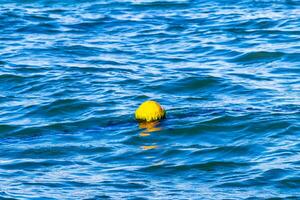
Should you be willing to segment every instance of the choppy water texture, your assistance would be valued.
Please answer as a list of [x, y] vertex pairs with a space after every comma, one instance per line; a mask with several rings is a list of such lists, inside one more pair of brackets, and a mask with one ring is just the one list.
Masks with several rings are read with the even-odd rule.
[[[193, 0], [189, 1], [119, 0], [80, 1], [36, 0], [21, 1], [3, 0], [0, 5], [0, 195], [2, 199], [212, 199], [300, 199], [300, 2], [296, 0], [251, 0], [233, 1]], [[153, 127], [137, 124], [132, 116], [139, 103], [149, 99], [158, 100], [167, 110], [167, 119]]]

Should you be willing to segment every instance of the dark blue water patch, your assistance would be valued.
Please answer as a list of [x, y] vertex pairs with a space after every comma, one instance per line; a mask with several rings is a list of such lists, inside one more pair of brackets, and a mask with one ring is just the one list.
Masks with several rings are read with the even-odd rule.
[[234, 62], [245, 62], [247, 63], [252, 62], [256, 62], [257, 60], [271, 62], [274, 60], [277, 60], [283, 57], [284, 55], [284, 53], [278, 52], [252, 52], [250, 53], [246, 53], [233, 59]]
[[32, 24], [24, 27], [22, 27], [16, 30], [17, 32], [29, 34], [44, 34], [42, 33], [48, 34], [52, 34], [59, 33], [58, 27], [55, 26], [55, 24], [47, 23], [40, 23], [36, 24]]

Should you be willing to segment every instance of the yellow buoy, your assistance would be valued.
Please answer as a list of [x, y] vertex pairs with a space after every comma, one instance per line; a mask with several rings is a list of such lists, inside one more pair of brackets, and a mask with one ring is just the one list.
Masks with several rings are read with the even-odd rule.
[[141, 104], [137, 110], [135, 112], [135, 116], [136, 120], [140, 121], [144, 121], [148, 122], [160, 120], [166, 117], [166, 113], [163, 107], [158, 103], [154, 101], [145, 101], [145, 102]]

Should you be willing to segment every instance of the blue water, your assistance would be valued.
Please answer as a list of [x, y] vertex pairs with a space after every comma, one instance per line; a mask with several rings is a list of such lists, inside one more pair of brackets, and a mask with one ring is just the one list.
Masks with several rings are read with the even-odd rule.
[[[300, 2], [296, 0], [221, 0], [217, 1], [189, 0], [172, 1], [162, 0], [77, 0], [2, 0], [0, 5], [0, 199], [204, 199], [300, 199]], [[160, 102], [167, 111], [167, 119], [151, 126], [135, 122], [133, 114], [138, 105], [149, 98]]]

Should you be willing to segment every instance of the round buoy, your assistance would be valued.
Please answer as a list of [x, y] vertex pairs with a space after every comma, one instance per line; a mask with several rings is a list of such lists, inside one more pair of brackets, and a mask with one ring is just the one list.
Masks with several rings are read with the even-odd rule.
[[166, 112], [162, 106], [158, 103], [154, 101], [145, 101], [145, 102], [141, 104], [135, 112], [135, 116], [136, 120], [141, 121], [151, 122], [152, 121], [157, 121], [165, 118], [166, 114]]

